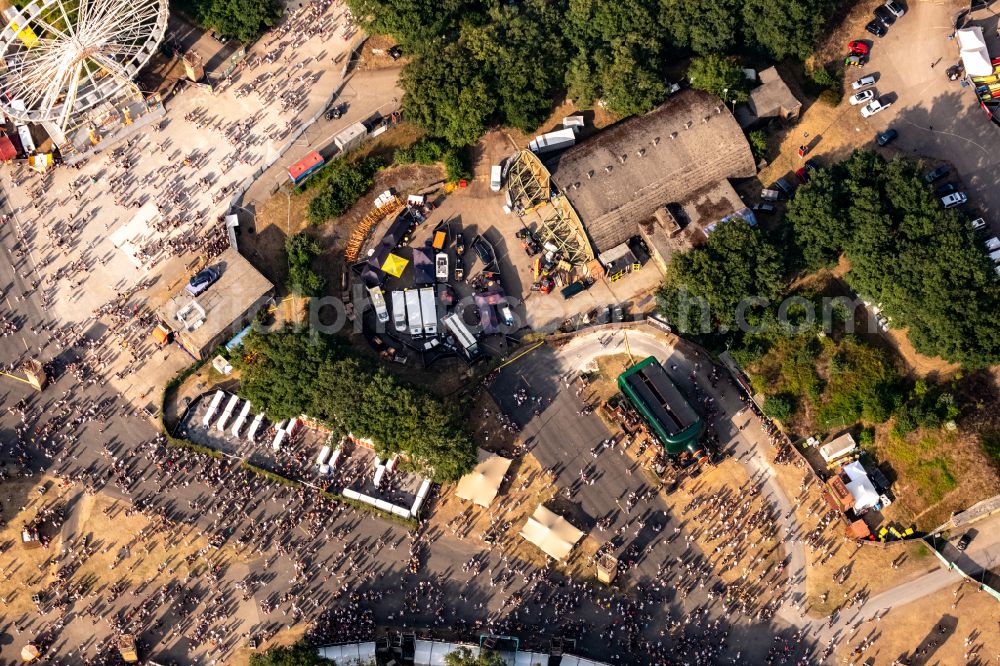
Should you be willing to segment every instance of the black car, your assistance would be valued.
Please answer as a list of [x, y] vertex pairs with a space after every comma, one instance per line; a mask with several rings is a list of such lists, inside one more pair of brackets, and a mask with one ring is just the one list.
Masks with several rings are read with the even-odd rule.
[[396, 45], [388, 49], [387, 54], [394, 60], [398, 60], [403, 54], [402, 49], [397, 45]]
[[942, 165], [927, 173], [924, 177], [924, 181], [929, 184], [950, 173], [950, 167], [946, 165]]
[[753, 204], [752, 209], [754, 212], [758, 212], [768, 214], [774, 213], [776, 209], [774, 205], [766, 202]]
[[896, 17], [888, 8], [883, 5], [881, 5], [874, 9], [874, 14], [885, 26], [889, 26], [895, 22]]
[[897, 138], [898, 134], [896, 130], [892, 129], [889, 129], [885, 132], [881, 133], [876, 136], [876, 141], [879, 146], [885, 146]]
[[794, 196], [795, 186], [783, 177], [777, 180], [771, 187], [770, 189], [777, 189], [784, 193], [784, 195], [790, 199]]
[[960, 191], [960, 187], [957, 183], [953, 182], [949, 182], [942, 185], [935, 189], [935, 196], [941, 197]]
[[965, 551], [970, 544], [974, 537], [974, 535], [971, 531], [967, 532], [961, 537], [956, 546], [959, 551]]
[[186, 291], [193, 296], [197, 296], [209, 288], [220, 276], [218, 272], [212, 268], [206, 268], [190, 278], [189, 282], [185, 287]]
[[865, 30], [877, 37], [882, 37], [887, 34], [887, 30], [884, 24], [880, 21], [876, 19], [871, 21], [865, 26]]

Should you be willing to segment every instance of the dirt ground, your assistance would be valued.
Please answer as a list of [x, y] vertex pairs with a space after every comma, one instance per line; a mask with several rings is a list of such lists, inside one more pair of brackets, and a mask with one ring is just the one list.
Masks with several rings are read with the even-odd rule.
[[933, 529], [948, 519], [953, 512], [963, 509], [983, 499], [1000, 493], [1000, 476], [982, 448], [975, 433], [962, 431], [932, 430], [918, 430], [901, 439], [890, 435], [888, 425], [877, 428], [875, 447], [878, 458], [890, 460], [896, 476], [893, 489], [896, 501], [884, 511], [885, 518], [905, 524], [915, 523], [920, 530]]
[[[204, 567], [210, 557], [215, 563], [236, 558], [236, 552], [227, 546], [219, 550], [210, 550], [206, 540], [170, 527], [158, 527], [139, 512], [126, 516], [127, 504], [102, 495], [83, 495], [70, 504], [61, 532], [54, 536], [48, 548], [25, 549], [21, 546], [20, 529], [27, 522], [33, 519], [40, 509], [54, 503], [63, 503], [77, 492], [71, 487], [60, 487], [54, 477], [8, 480], [3, 489], [10, 495], [29, 498], [23, 509], [9, 519], [0, 534], [0, 543], [13, 543], [0, 556], [0, 572], [4, 573], [0, 586], [0, 597], [5, 601], [3, 614], [10, 617], [37, 612], [30, 596], [43, 592], [53, 582], [59, 565], [51, 558], [61, 552], [64, 546], [79, 548], [86, 544], [95, 550], [72, 575], [72, 580], [85, 581], [92, 590], [121, 581], [133, 584], [160, 577], [175, 579], [191, 569], [183, 558], [198, 552], [203, 553], [192, 567]], [[33, 488], [46, 483], [50, 489], [40, 496]]]
[[[750, 484], [750, 479], [743, 467], [734, 460], [727, 458], [717, 465], [705, 468], [696, 479], [686, 478], [673, 493], [662, 493], [673, 514], [687, 525], [685, 531], [695, 534], [695, 542], [717, 565], [721, 555], [712, 551], [726, 539], [713, 538], [705, 531], [713, 523], [704, 523], [699, 518], [699, 510], [688, 511], [687, 506], [696, 498], [725, 493]], [[756, 579], [758, 583], [766, 576], [775, 576], [777, 567], [784, 558], [784, 553], [773, 533], [763, 533], [758, 528], [747, 536], [746, 540], [755, 545], [750, 550], [764, 553], [763, 559], [742, 559], [735, 565], [729, 565], [716, 573], [727, 585], [737, 582], [744, 578], [749, 582]], [[751, 497], [750, 515], [761, 508], [765, 502], [759, 494]], [[740, 543], [738, 550], [746, 549], [746, 543]], [[766, 520], [764, 526], [774, 524]], [[729, 547], [723, 553], [731, 551]]]
[[244, 646], [234, 651], [225, 662], [225, 666], [249, 666], [251, 656], [265, 651], [273, 647], [282, 646], [290, 646], [303, 638], [308, 628], [306, 624], [297, 624], [281, 630], [254, 650]]
[[[537, 506], [553, 500], [557, 489], [533, 455], [527, 454], [513, 461], [498, 495], [488, 510], [454, 496], [456, 485], [443, 487], [429, 526], [449, 533], [458, 540], [482, 543], [484, 535], [491, 531], [491, 523], [498, 527], [499, 538], [494, 545], [509, 556], [539, 566], [546, 566], [548, 558], [541, 550], [521, 537], [519, 533]], [[593, 536], [587, 535], [575, 546], [567, 563], [554, 565], [556, 570], [575, 577], [593, 577], [595, 573], [593, 558], [601, 544]]]
[[[854, 634], [850, 642], [842, 643], [837, 653], [839, 663], [864, 663], [873, 666], [888, 666], [901, 657], [914, 664], [938, 664], [993, 663], [1000, 652], [1000, 633], [997, 629], [1000, 618], [1000, 602], [967, 583], [943, 589], [916, 602], [891, 610], [881, 621], [864, 623]], [[851, 654], [860, 644], [873, 636], [876, 641], [859, 656]]]
[[397, 40], [389, 35], [371, 35], [366, 41], [359, 54], [356, 66], [356, 70], [373, 70], [400, 66], [406, 64], [409, 60], [404, 56], [395, 61], [385, 52], [391, 47], [397, 45]]
[[[901, 583], [937, 569], [937, 561], [927, 547], [921, 542], [890, 544], [885, 546], [865, 543], [861, 547], [845, 538], [843, 523], [835, 521], [821, 531], [820, 545], [817, 549], [805, 544], [807, 568], [806, 575], [807, 611], [816, 616], [828, 616], [833, 609], [841, 607], [850, 595], [863, 591], [872, 596]], [[796, 515], [806, 534], [811, 533], [817, 528], [819, 520], [827, 510], [815, 481], [804, 493], [801, 489], [808, 472], [803, 465], [774, 465], [778, 482], [796, 507]], [[834, 575], [848, 573], [838, 581]]]

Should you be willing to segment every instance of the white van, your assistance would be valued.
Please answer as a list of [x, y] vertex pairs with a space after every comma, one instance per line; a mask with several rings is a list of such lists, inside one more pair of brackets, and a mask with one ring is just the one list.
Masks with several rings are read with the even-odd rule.
[[497, 192], [501, 191], [502, 181], [502, 166], [498, 165], [493, 165], [491, 168], [490, 187], [492, 191]]

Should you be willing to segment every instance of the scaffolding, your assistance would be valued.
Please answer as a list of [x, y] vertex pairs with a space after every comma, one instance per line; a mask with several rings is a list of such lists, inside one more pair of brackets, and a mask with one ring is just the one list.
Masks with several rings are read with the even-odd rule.
[[543, 244], [554, 245], [569, 264], [582, 265], [594, 260], [594, 253], [581, 220], [565, 197], [552, 192], [550, 173], [536, 155], [529, 151], [521, 151], [513, 158], [508, 173], [507, 187], [513, 207], [520, 214], [537, 211], [540, 221], [540, 226], [537, 232]]
[[391, 199], [383, 205], [371, 210], [352, 232], [345, 251], [345, 257], [348, 263], [353, 263], [357, 260], [361, 249], [372, 230], [380, 220], [389, 215], [393, 215], [403, 208], [403, 204], [397, 196], [393, 195]]
[[549, 201], [551, 192], [551, 185], [549, 172], [534, 153], [526, 150], [518, 153], [513, 159], [507, 175], [508, 191], [514, 206], [525, 212], [529, 212]]
[[560, 195], [556, 195], [550, 200], [551, 212], [546, 218], [539, 215], [541, 223], [537, 233], [541, 238], [543, 245], [551, 244], [556, 246], [565, 260], [574, 265], [582, 265], [586, 264], [594, 259], [594, 254], [584, 228], [575, 211], [566, 199]]

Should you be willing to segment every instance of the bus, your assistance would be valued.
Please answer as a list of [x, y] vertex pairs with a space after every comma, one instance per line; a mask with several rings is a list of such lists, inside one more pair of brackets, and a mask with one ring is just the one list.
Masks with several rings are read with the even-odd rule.
[[414, 337], [422, 335], [424, 329], [421, 314], [421, 304], [419, 294], [417, 290], [410, 289], [404, 291], [409, 334]]
[[290, 178], [295, 185], [299, 185], [304, 181], [313, 173], [322, 167], [325, 163], [324, 158], [316, 151], [312, 151], [303, 158], [288, 169], [288, 174]]
[[421, 316], [423, 321], [423, 334], [430, 336], [434, 336], [437, 332], [437, 316], [434, 289], [431, 286], [419, 290]]

